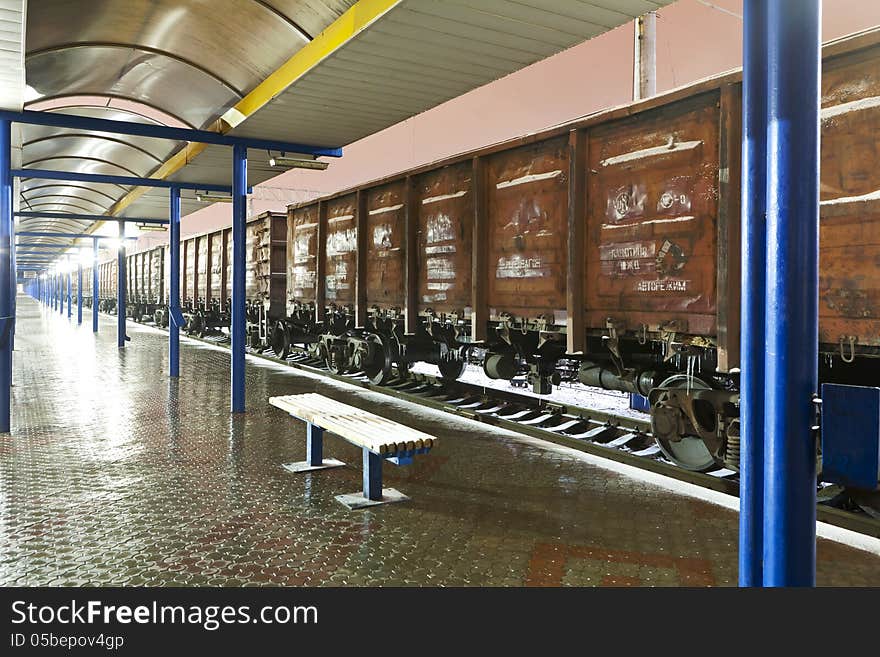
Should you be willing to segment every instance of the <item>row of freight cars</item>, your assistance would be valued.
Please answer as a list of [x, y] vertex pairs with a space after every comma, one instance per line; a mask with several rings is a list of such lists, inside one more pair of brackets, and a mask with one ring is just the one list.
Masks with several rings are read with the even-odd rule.
[[[664, 454], [683, 467], [700, 470], [721, 465], [739, 467], [738, 368], [739, 355], [741, 74], [733, 72], [642, 102], [599, 113], [569, 124], [448, 159], [289, 208], [287, 215], [265, 214], [247, 224], [249, 336], [253, 348], [271, 347], [281, 356], [296, 348], [308, 349], [336, 372], [361, 371], [378, 383], [420, 361], [437, 364], [443, 377], [458, 378], [467, 359], [479, 357], [488, 376], [499, 379], [527, 376], [535, 391], [548, 395], [564, 373], [575, 371], [582, 384], [642, 394], [650, 399], [654, 435]], [[823, 381], [877, 384], [876, 356], [880, 355], [880, 40], [876, 30], [834, 43], [825, 48], [822, 80], [820, 374]], [[231, 232], [225, 229], [187, 239], [183, 248], [181, 301], [192, 331], [204, 332], [228, 324]], [[129, 306], [136, 315], [166, 324], [168, 258], [163, 247], [129, 256]], [[113, 263], [103, 264], [101, 298], [112, 305], [115, 295]]]

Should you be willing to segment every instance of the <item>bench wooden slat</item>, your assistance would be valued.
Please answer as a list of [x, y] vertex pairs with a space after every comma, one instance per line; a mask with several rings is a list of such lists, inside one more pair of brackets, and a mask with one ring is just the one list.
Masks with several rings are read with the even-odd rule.
[[434, 436], [411, 428], [366, 411], [322, 396], [316, 393], [304, 393], [306, 394], [270, 397], [270, 404], [296, 417], [332, 432], [355, 444], [380, 454], [394, 454], [399, 452], [433, 447], [436, 440]]

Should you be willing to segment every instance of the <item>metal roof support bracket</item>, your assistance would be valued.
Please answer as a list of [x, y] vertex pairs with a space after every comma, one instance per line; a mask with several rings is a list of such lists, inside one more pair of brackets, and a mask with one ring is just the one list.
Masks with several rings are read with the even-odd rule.
[[[173, 187], [190, 190], [231, 194], [233, 188], [228, 185], [188, 182], [169, 181], [153, 178], [111, 175], [107, 174], [91, 174], [75, 172], [37, 169], [16, 169], [11, 172], [13, 177], [22, 178], [100, 183], [146, 187], [165, 188], [169, 189]], [[248, 189], [248, 193], [252, 193], [252, 189]]]
[[128, 135], [169, 140], [265, 150], [274, 150], [307, 154], [317, 156], [342, 157], [342, 148], [319, 147], [303, 144], [265, 139], [232, 136], [210, 131], [120, 121], [49, 112], [27, 110], [19, 112], [0, 110], [0, 120], [33, 125]]

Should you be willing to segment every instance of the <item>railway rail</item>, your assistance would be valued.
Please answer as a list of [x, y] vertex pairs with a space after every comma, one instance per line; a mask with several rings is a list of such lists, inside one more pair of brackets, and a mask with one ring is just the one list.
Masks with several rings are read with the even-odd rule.
[[[685, 470], [665, 458], [652, 437], [649, 415], [640, 418], [543, 399], [512, 391], [460, 381], [448, 381], [427, 374], [412, 372], [381, 385], [372, 382], [363, 373], [339, 374], [331, 372], [323, 362], [312, 357], [306, 351], [296, 351], [284, 359], [277, 357], [270, 347], [263, 351], [248, 349], [248, 353], [263, 359], [377, 392], [405, 401], [557, 444], [737, 497], [739, 492], [739, 474], [731, 469], [720, 468], [705, 473]], [[873, 509], [863, 507], [844, 490], [836, 486], [826, 486], [818, 492], [817, 520], [880, 539], [880, 518]], [[188, 335], [191, 339], [216, 346], [228, 347], [229, 337], [224, 332], [203, 337]], [[137, 322], [165, 331], [153, 322]]]

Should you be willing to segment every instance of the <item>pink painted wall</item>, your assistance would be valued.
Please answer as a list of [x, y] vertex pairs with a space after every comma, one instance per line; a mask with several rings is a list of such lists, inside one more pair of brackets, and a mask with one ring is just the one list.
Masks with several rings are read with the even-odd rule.
[[[625, 25], [460, 97], [346, 147], [343, 159], [333, 161], [326, 172], [292, 171], [280, 175], [265, 185], [290, 188], [298, 198], [333, 192], [455, 154], [550, 127], [605, 108], [629, 102], [632, 96], [633, 25]], [[659, 12], [657, 54], [659, 93], [741, 65], [742, 0], [681, 0]], [[823, 39], [828, 40], [880, 25], [880, 2], [860, 0], [824, 0]], [[188, 216], [183, 225], [182, 235], [205, 231], [230, 222], [230, 206], [218, 203]], [[285, 210], [285, 202], [252, 199], [252, 211]]]

